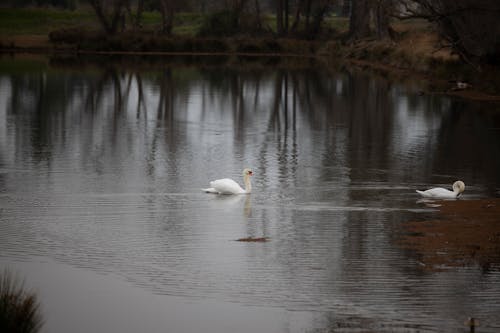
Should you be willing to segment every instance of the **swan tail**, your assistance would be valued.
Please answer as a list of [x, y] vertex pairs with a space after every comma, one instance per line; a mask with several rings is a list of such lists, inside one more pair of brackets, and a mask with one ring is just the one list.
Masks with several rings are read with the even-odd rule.
[[416, 190], [416, 192], [422, 196], [425, 196], [423, 197], [427, 196], [425, 192], [424, 191]]

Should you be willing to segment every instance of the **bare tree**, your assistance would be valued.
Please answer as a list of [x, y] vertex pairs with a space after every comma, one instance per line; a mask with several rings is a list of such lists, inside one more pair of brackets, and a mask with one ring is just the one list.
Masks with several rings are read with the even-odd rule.
[[[144, 4], [145, 0], [128, 0], [126, 3], [126, 9], [129, 15], [132, 26], [136, 29], [141, 28], [142, 14], [144, 10]], [[136, 3], [135, 8], [135, 14], [134, 12], [132, 3], [134, 2]]]
[[311, 1], [309, 0], [298, 0], [297, 3], [294, 18], [294, 20], [291, 27], [291, 31], [293, 32], [297, 32], [300, 22], [302, 14], [302, 13], [306, 7], [306, 1]]
[[160, 11], [162, 18], [162, 32], [165, 34], [170, 35], [172, 31], [175, 11], [175, 5], [174, 0], [160, 0]]
[[317, 36], [320, 32], [322, 24], [326, 15], [331, 8], [332, 2], [331, 0], [317, 0], [312, 10], [312, 21], [310, 25], [308, 25], [307, 30], [308, 35], [311, 37]]
[[248, 12], [246, 10], [248, 6], [249, 1], [247, 0], [231, 0], [229, 5], [231, 9], [233, 16], [234, 21], [233, 24], [236, 29], [240, 29], [242, 25], [242, 21], [244, 13]]
[[91, 6], [94, 10], [101, 25], [107, 34], [115, 34], [119, 29], [121, 20], [123, 23], [124, 15], [123, 10], [128, 0], [87, 0]]
[[382, 39], [390, 37], [390, 19], [394, 9], [393, 0], [351, 0], [351, 10], [349, 30], [349, 39], [354, 40], [369, 38], [373, 38]]
[[351, 13], [349, 25], [349, 39], [353, 40], [357, 40], [365, 38], [370, 37], [372, 33], [370, 26], [370, 10], [371, 12], [370, 0], [351, 0]]
[[276, 0], [276, 28], [277, 32], [279, 35], [283, 35], [285, 31], [284, 22], [284, 15], [285, 1], [287, 0]]
[[459, 1], [449, 0], [408, 0], [402, 2], [405, 9], [402, 18], [420, 17], [436, 23], [439, 32], [444, 41], [456, 51], [462, 59], [472, 64], [485, 63], [500, 63], [500, 27], [499, 21], [500, 13], [500, 1], [496, 0], [463, 0]]
[[290, 30], [294, 33], [299, 32], [299, 28], [302, 17], [304, 18], [304, 31], [305, 35], [309, 38], [313, 38], [317, 36], [320, 32], [325, 17], [331, 9], [332, 5], [335, 1], [333, 0], [298, 0], [295, 10], [294, 19]]
[[390, 20], [392, 14], [394, 10], [393, 0], [377, 0], [375, 3], [374, 14], [376, 35], [378, 39], [386, 39], [391, 37], [391, 33]]

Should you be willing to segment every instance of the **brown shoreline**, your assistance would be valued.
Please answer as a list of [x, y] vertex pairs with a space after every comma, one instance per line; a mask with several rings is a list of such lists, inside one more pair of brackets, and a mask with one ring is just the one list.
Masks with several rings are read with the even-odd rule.
[[412, 221], [403, 224], [403, 236], [400, 240], [400, 245], [405, 249], [413, 252], [426, 270], [438, 270], [450, 267], [471, 266], [476, 265], [487, 271], [491, 266], [500, 267], [500, 198], [491, 199], [444, 201], [435, 202], [439, 205], [439, 218], [426, 221]]

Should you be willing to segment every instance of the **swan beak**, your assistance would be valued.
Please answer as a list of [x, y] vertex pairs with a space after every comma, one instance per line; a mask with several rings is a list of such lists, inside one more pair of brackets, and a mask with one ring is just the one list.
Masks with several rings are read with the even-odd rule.
[[249, 175], [252, 176], [253, 176], [253, 172], [251, 171], [249, 171]]

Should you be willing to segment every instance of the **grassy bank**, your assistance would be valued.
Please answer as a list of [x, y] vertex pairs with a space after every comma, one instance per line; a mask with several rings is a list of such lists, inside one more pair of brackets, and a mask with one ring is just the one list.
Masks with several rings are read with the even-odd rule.
[[[73, 11], [50, 8], [0, 8], [0, 37], [4, 38], [10, 36], [35, 35], [43, 35], [47, 36], [51, 31], [76, 27], [87, 30], [93, 31], [101, 29], [93, 9], [84, 7], [81, 9]], [[203, 18], [201, 14], [193, 13], [178, 13], [175, 18], [173, 33], [177, 35], [194, 35], [201, 24]], [[142, 14], [142, 26], [145, 31], [151, 31], [158, 30], [161, 22], [161, 18], [160, 13], [147, 11]]]
[[76, 25], [88, 27], [96, 27], [98, 23], [93, 12], [89, 10], [73, 11], [50, 9], [24, 8], [22, 9], [0, 8], [0, 37], [5, 38], [10, 36], [39, 35], [47, 36], [51, 31], [63, 28], [73, 27]]
[[[85, 7], [77, 11], [64, 10], [49, 8], [0, 8], [0, 49], [46, 50], [49, 51], [53, 49], [54, 44], [50, 42], [49, 35], [51, 31], [62, 31], [67, 29], [74, 30], [86, 31], [95, 33], [100, 30], [100, 25], [93, 10]], [[202, 22], [202, 15], [194, 13], [179, 13], [175, 18], [175, 25], [173, 33], [177, 36], [194, 36], [198, 30]], [[142, 16], [142, 30], [144, 34], [157, 34], [161, 21], [161, 15], [157, 12], [144, 12]]]
[[[347, 32], [348, 22], [347, 18], [326, 17], [323, 38], [318, 41], [308, 41], [290, 38], [286, 39], [276, 39], [272, 34], [275, 24], [274, 18], [269, 16], [264, 19], [264, 23], [270, 33], [265, 37], [256, 38], [247, 36], [235, 38], [196, 38], [204, 21], [203, 15], [198, 13], [179, 13], [175, 15], [173, 37], [165, 37], [159, 33], [161, 18], [159, 12], [144, 12], [140, 31], [126, 31], [113, 36], [107, 36], [100, 32], [100, 27], [92, 8], [82, 8], [77, 11], [50, 9], [10, 9], [0, 8], [0, 45], [4, 50], [35, 49], [48, 51], [66, 49], [70, 51], [105, 52], [146, 52], [219, 53], [281, 54], [310, 55], [329, 55], [369, 61], [398, 61], [398, 67], [413, 66], [417, 63], [425, 62], [430, 53], [433, 59], [437, 55], [432, 53], [432, 40], [425, 45], [421, 42], [414, 44], [418, 51], [405, 46], [405, 41], [416, 39], [407, 32], [420, 33], [428, 32], [428, 26], [421, 21], [399, 24], [396, 28], [399, 36], [403, 36], [401, 43], [381, 43], [367, 42], [346, 46], [335, 40], [327, 40]], [[418, 69], [426, 69], [420, 63]], [[386, 57], [389, 53], [392, 57]]]

